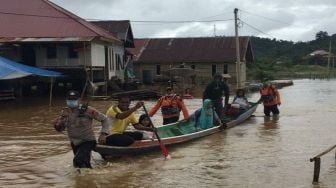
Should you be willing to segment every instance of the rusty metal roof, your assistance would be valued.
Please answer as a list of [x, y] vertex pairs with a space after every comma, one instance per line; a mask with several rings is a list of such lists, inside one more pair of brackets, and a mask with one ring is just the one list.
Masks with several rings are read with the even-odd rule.
[[[181, 62], [235, 62], [236, 60], [235, 37], [204, 37], [200, 38], [171, 38], [149, 39], [140, 39], [140, 44], [136, 38], [135, 43], [139, 44], [134, 51], [138, 57], [137, 62], [151, 62], [155, 63], [164, 62], [168, 63]], [[241, 60], [243, 61], [248, 60], [246, 61], [253, 62], [253, 56], [251, 47], [249, 37], [239, 37], [240, 45], [240, 50]]]
[[90, 22], [102, 28], [111, 33], [120, 40], [125, 41], [126, 47], [134, 47], [134, 43], [133, 34], [129, 20], [109, 20], [107, 21], [94, 21]]
[[145, 49], [146, 43], [151, 39], [135, 39], [134, 42], [134, 46], [136, 47], [132, 48], [127, 48], [128, 52], [129, 52], [135, 56], [135, 60], [137, 60], [137, 59], [141, 54], [141, 52]]
[[29, 37], [25, 38], [12, 38], [14, 37], [4, 38], [0, 37], [0, 43], [4, 43], [8, 42], [12, 43], [21, 42], [66, 42], [83, 41], [90, 41], [94, 39], [94, 37], [69, 37], [55, 38], [57, 37], [51, 38], [42, 38], [44, 37], [37, 38], [33, 38]]
[[90, 23], [66, 10], [47, 0], [0, 0], [0, 38], [47, 38], [86, 37], [98, 37], [117, 42], [121, 42], [109, 33], [102, 29]]

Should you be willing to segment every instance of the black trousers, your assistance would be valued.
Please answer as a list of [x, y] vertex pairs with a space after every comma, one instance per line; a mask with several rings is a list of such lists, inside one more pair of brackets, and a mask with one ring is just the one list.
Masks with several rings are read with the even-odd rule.
[[143, 137], [143, 133], [141, 132], [124, 132], [121, 134], [115, 134], [109, 135], [106, 139], [106, 143], [107, 145], [116, 146], [128, 146], [132, 144], [135, 140], [141, 140]]
[[280, 113], [278, 108], [277, 105], [273, 105], [271, 106], [264, 106], [264, 113], [266, 116], [270, 116], [271, 111], [272, 112], [274, 116], [275, 115], [278, 115]]
[[212, 100], [211, 101], [216, 112], [218, 116], [222, 119], [223, 117], [224, 112], [223, 111], [223, 100], [221, 97], [220, 99]]
[[90, 165], [91, 155], [91, 151], [95, 149], [96, 145], [96, 141], [94, 140], [92, 141], [87, 141], [82, 143], [78, 145], [74, 145], [72, 142], [71, 145], [72, 149], [74, 154], [73, 165], [75, 168], [92, 168], [91, 163]]
[[179, 119], [179, 117], [177, 116], [175, 117], [167, 118], [163, 118], [163, 125], [177, 122]]

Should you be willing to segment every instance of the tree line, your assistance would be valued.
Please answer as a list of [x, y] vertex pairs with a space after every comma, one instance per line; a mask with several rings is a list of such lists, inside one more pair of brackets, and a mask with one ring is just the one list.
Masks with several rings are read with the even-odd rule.
[[328, 59], [326, 57], [318, 56], [310, 56], [311, 53], [317, 50], [323, 50], [327, 52], [329, 51], [329, 44], [331, 40], [331, 47], [332, 51], [336, 49], [336, 34], [330, 35], [325, 31], [320, 31], [315, 35], [315, 39], [310, 41], [304, 42], [294, 42], [290, 41], [265, 38], [255, 37], [254, 36], [250, 37], [251, 41], [252, 48], [254, 56], [254, 63], [249, 66], [249, 70], [248, 74], [253, 77], [257, 79], [262, 79], [272, 74], [279, 69], [290, 69], [294, 66], [297, 67], [308, 66], [312, 65], [321, 66], [327, 66]]

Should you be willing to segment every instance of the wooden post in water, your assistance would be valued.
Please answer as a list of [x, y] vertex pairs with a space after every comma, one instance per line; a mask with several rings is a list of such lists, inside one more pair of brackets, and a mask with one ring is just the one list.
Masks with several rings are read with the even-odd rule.
[[[321, 157], [329, 152], [335, 148], [336, 148], [336, 145], [334, 145], [323, 152], [312, 158], [310, 158], [310, 162], [313, 162], [314, 160], [314, 171], [313, 180], [313, 184], [318, 182], [319, 178], [320, 171], [321, 159], [320, 159]], [[336, 152], [335, 154], [335, 160], [336, 158]]]
[[313, 183], [317, 183], [319, 180], [320, 169], [321, 159], [319, 158], [314, 158], [314, 172], [313, 179]]

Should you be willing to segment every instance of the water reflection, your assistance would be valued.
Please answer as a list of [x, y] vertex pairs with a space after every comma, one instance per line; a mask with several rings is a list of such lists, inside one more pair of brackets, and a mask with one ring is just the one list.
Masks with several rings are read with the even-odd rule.
[[[1, 104], [0, 115], [0, 175], [0, 187], [133, 187], [137, 186], [144, 187], [247, 187], [255, 188], [266, 187], [333, 187], [336, 180], [336, 171], [334, 153], [328, 154], [323, 158], [320, 178], [321, 182], [317, 185], [312, 185], [313, 164], [307, 160], [335, 143], [334, 132], [336, 132], [335, 120], [336, 104], [336, 81], [314, 80], [296, 80], [293, 86], [281, 89], [282, 103], [279, 117], [264, 118], [261, 104], [253, 117], [241, 125], [193, 142], [184, 144], [180, 146], [168, 148], [172, 158], [166, 162], [159, 151], [140, 156], [113, 160], [107, 164], [97, 153], [93, 154], [93, 165], [95, 169], [86, 173], [78, 174], [72, 167], [72, 155], [66, 135], [59, 134], [54, 131], [51, 123], [65, 104], [63, 99], [57, 99], [53, 101], [53, 106], [49, 108], [47, 99], [32, 99]], [[92, 101], [91, 105], [104, 113], [114, 101], [110, 101]], [[201, 99], [185, 100], [186, 107], [192, 112], [201, 106]], [[163, 122], [158, 114], [152, 118], [157, 126]], [[255, 101], [259, 98], [259, 94], [249, 94], [249, 101]], [[150, 108], [155, 101], [146, 101], [146, 107]], [[100, 129], [99, 123], [95, 122], [95, 131]], [[144, 113], [140, 110], [138, 114]]]

